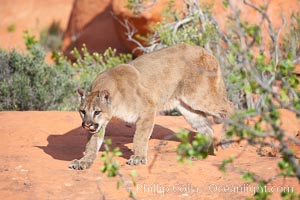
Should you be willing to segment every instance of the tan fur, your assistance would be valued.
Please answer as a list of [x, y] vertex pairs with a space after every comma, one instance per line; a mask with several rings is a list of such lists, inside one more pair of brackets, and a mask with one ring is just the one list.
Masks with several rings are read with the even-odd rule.
[[[201, 47], [184, 44], [181, 44], [166, 48], [141, 56], [127, 64], [122, 64], [107, 70], [99, 75], [93, 82], [90, 93], [81, 95], [82, 99], [80, 110], [85, 110], [85, 115], [83, 116], [83, 124], [87, 121], [92, 123], [90, 130], [96, 132], [93, 124], [98, 124], [98, 130], [101, 126], [104, 128], [112, 117], [117, 117], [129, 122], [136, 122], [136, 130], [133, 141], [134, 145], [134, 155], [129, 159], [127, 163], [132, 165], [139, 164], [145, 164], [147, 160], [148, 141], [153, 130], [155, 114], [162, 110], [169, 110], [177, 107], [192, 127], [205, 134], [212, 136], [213, 132], [207, 120], [206, 116], [212, 116], [216, 118], [227, 118], [233, 111], [233, 107], [226, 97], [226, 91], [218, 62], [214, 56]], [[93, 116], [96, 109], [102, 111], [99, 116]], [[89, 129], [89, 125], [84, 127]]]

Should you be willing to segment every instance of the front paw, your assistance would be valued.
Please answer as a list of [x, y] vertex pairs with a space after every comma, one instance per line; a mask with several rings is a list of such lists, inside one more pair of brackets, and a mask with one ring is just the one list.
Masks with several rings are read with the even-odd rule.
[[142, 156], [133, 155], [129, 158], [131, 159], [128, 159], [126, 163], [129, 165], [140, 165], [144, 164], [143, 165], [147, 164], [147, 160], [146, 157]]
[[68, 167], [71, 169], [82, 170], [88, 169], [93, 163], [91, 160], [86, 160], [82, 159], [78, 160], [76, 159], [74, 160], [70, 163]]

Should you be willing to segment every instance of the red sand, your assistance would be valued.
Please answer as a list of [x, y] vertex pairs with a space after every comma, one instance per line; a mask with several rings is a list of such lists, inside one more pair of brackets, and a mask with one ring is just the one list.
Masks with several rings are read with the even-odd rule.
[[[68, 163], [73, 159], [81, 157], [86, 141], [86, 134], [80, 126], [81, 120], [77, 112], [53, 112], [0, 112], [0, 132], [1, 136], [0, 155], [0, 199], [102, 199], [103, 195], [108, 199], [128, 199], [128, 194], [124, 187], [116, 188], [117, 178], [108, 178], [99, 171], [102, 164], [100, 157], [102, 148], [95, 163], [90, 169], [83, 171], [68, 170]], [[129, 174], [134, 168], [138, 174], [137, 181], [138, 185], [133, 188], [139, 199], [239, 199], [251, 196], [251, 186], [247, 184], [243, 191], [237, 192], [226, 191], [226, 187], [237, 186], [243, 187], [243, 183], [237, 170], [249, 170], [264, 178], [270, 178], [278, 172], [277, 163], [281, 158], [275, 157], [262, 157], [257, 154], [255, 147], [247, 147], [234, 164], [235, 170], [230, 170], [224, 175], [218, 168], [223, 160], [233, 154], [237, 155], [244, 150], [244, 145], [235, 145], [227, 150], [219, 150], [215, 156], [210, 156], [204, 160], [194, 161], [192, 165], [177, 163], [175, 148], [179, 143], [174, 140], [168, 141], [166, 145], [162, 147], [161, 151], [150, 172], [148, 166], [129, 166], [125, 164], [127, 158], [131, 155], [132, 139], [134, 127], [129, 127], [122, 121], [115, 120], [108, 125], [106, 138], [112, 138], [113, 146], [119, 146], [124, 155], [116, 159], [122, 164], [120, 168], [126, 179], [130, 180]], [[182, 117], [165, 117], [159, 116], [156, 120], [156, 125], [150, 142], [149, 153], [149, 162], [151, 162], [156, 152], [155, 148], [165, 136], [177, 131], [181, 127], [189, 129], [189, 126]], [[283, 127], [291, 134], [296, 134], [300, 123], [292, 113], [282, 112], [284, 120]], [[294, 191], [300, 191], [300, 187], [297, 180], [289, 178], [285, 180], [277, 178], [267, 187], [275, 189], [284, 185], [293, 187]], [[217, 137], [221, 133], [218, 125], [215, 129]], [[275, 193], [273, 199], [279, 198], [279, 193]]]

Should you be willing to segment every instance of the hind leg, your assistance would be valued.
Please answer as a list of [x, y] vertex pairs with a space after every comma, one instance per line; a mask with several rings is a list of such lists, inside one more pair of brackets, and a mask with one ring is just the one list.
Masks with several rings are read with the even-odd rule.
[[[231, 137], [227, 138], [226, 136], [227, 128], [228, 125], [223, 121], [227, 118], [228, 118], [233, 114], [234, 110], [233, 104], [224, 97], [214, 98], [219, 100], [220, 101], [213, 104], [211, 102], [207, 101], [200, 101], [201, 98], [192, 98], [194, 99], [184, 98], [182, 99], [181, 104], [183, 108], [189, 108], [186, 110], [191, 111], [189, 110], [204, 111], [209, 115], [213, 117], [215, 123], [221, 123], [223, 124], [223, 128], [221, 136], [221, 141], [220, 141], [222, 149], [227, 149], [230, 145]], [[187, 121], [190, 121], [188, 116], [187, 118], [186, 116]], [[204, 122], [204, 124], [209, 124], [208, 122]], [[182, 110], [183, 114], [186, 111]], [[205, 119], [204, 119], [200, 121], [205, 121]], [[193, 124], [192, 122], [189, 123]]]
[[204, 134], [210, 137], [211, 138], [213, 137], [213, 133], [214, 133], [213, 129], [212, 129], [208, 120], [206, 117], [205, 113], [204, 113], [197, 111], [194, 110], [185, 105], [180, 104], [177, 108], [184, 117], [197, 132]]

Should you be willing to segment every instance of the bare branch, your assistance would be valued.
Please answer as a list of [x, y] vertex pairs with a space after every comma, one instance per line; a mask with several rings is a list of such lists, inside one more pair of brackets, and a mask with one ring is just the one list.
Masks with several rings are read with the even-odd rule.
[[275, 32], [271, 21], [269, 17], [264, 11], [253, 4], [252, 4], [245, 0], [243, 0], [243, 2], [244, 4], [249, 6], [259, 12], [267, 21], [269, 25], [269, 32], [271, 39], [273, 43], [277, 43], [276, 41]]
[[[198, 1], [194, 1], [193, 0], [196, 11], [198, 11], [197, 13], [199, 16], [201, 27], [204, 33], [205, 31], [206, 33], [206, 28], [205, 26], [208, 22], [208, 20], [206, 16], [204, 14], [200, 6]], [[208, 42], [206, 42], [205, 46], [205, 50], [206, 49], [211, 52], [212, 52], [211, 48], [210, 47], [210, 43]]]
[[174, 28], [172, 28], [173, 30], [173, 34], [175, 37], [178, 30], [179, 27], [183, 25], [192, 21], [193, 19], [191, 16], [190, 18], [186, 18], [177, 22], [174, 24]]
[[[274, 56], [272, 56], [275, 62], [275, 66], [277, 66], [279, 61], [279, 54], [278, 43], [278, 39], [280, 35], [281, 31], [284, 26], [280, 28], [276, 35], [276, 33], [273, 27], [273, 25], [270, 18], [266, 13], [266, 12], [259, 8], [253, 4], [248, 2], [249, 1], [243, 0], [243, 3], [248, 6], [249, 6], [257, 11], [267, 20], [268, 24], [268, 32], [273, 44], [274, 44], [273, 51], [274, 49], [273, 55]], [[285, 26], [285, 21], [284, 24]]]
[[120, 25], [126, 29], [127, 40], [131, 42], [132, 42], [138, 46], [132, 51], [135, 52], [137, 50], [141, 50], [143, 52], [147, 53], [150, 51], [147, 48], [142, 45], [139, 41], [134, 38], [134, 36], [137, 32], [137, 30], [134, 26], [130, 24], [128, 20], [126, 19], [123, 21], [122, 21], [113, 13], [111, 13], [114, 18], [114, 19], [118, 21]]

